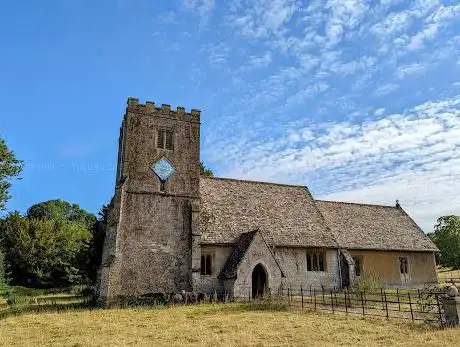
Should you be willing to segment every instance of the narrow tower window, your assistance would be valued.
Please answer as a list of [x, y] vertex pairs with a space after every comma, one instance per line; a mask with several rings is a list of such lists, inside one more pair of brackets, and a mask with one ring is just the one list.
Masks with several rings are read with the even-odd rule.
[[160, 180], [160, 192], [165, 192], [166, 190], [166, 181], [162, 180]]
[[158, 131], [157, 144], [157, 148], [159, 148], [169, 150], [173, 150], [173, 132], [170, 130], [161, 129], [159, 130]]

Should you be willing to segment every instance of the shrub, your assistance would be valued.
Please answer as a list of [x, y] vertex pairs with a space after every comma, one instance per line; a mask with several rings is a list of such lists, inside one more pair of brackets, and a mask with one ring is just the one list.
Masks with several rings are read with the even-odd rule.
[[356, 292], [370, 292], [378, 290], [381, 286], [381, 282], [380, 278], [377, 274], [371, 273], [367, 273], [369, 274], [363, 274], [361, 275], [356, 283], [351, 289]]

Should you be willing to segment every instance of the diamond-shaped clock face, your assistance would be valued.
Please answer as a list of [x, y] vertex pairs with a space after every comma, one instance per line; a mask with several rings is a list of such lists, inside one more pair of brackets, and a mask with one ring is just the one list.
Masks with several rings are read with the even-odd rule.
[[164, 157], [160, 159], [160, 160], [153, 164], [151, 168], [156, 175], [163, 181], [167, 180], [173, 175], [176, 170], [176, 168]]

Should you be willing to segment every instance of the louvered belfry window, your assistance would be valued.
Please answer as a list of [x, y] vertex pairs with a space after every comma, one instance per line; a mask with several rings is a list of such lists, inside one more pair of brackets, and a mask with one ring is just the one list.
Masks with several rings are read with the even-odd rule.
[[157, 148], [159, 148], [169, 150], [173, 150], [173, 131], [164, 129], [160, 129], [158, 130], [157, 143]]

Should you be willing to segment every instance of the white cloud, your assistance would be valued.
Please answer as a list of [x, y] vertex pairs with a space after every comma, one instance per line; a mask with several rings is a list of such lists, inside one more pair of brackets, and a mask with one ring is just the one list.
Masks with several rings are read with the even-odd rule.
[[460, 4], [449, 6], [441, 6], [426, 19], [424, 28], [418, 32], [412, 37], [409, 45], [409, 49], [414, 50], [420, 49], [424, 47], [426, 42], [436, 37], [439, 32], [444, 26], [448, 25], [450, 20], [456, 18], [460, 17]]
[[215, 5], [215, 1], [213, 0], [183, 0], [182, 3], [183, 8], [187, 10], [190, 10], [196, 13], [200, 18], [201, 25], [205, 25], [208, 21], [213, 10]]
[[247, 0], [242, 2], [233, 3], [232, 9], [233, 13], [228, 16], [228, 24], [235, 29], [242, 35], [254, 39], [266, 37], [273, 34], [279, 34], [285, 31], [285, 26], [292, 16], [299, 8], [296, 0]]
[[229, 58], [229, 54], [231, 50], [229, 46], [222, 42], [217, 44], [209, 44], [202, 47], [201, 51], [207, 53], [207, 58], [210, 64], [214, 67], [224, 67], [227, 63]]
[[374, 95], [378, 96], [382, 96], [387, 95], [399, 89], [400, 86], [398, 84], [392, 83], [388, 83], [378, 87], [374, 92]]
[[380, 116], [384, 114], [386, 109], [384, 108], [381, 108], [377, 109], [374, 113], [375, 116]]
[[324, 7], [330, 9], [330, 15], [326, 23], [325, 30], [328, 41], [328, 45], [331, 46], [335, 45], [341, 41], [346, 30], [354, 28], [362, 21], [369, 6], [364, 1], [358, 0], [329, 0]]
[[288, 106], [292, 106], [296, 104], [300, 104], [302, 103], [307, 99], [315, 96], [328, 90], [330, 86], [327, 83], [323, 82], [318, 82], [308, 86], [305, 88], [298, 91], [297, 93], [290, 97], [289, 96], [286, 103]]
[[426, 231], [430, 229], [430, 225], [438, 216], [460, 208], [460, 150], [460, 95], [448, 99], [423, 103], [399, 114], [394, 114], [376, 119], [369, 119], [360, 124], [355, 124], [348, 122], [335, 122], [319, 123], [301, 127], [296, 123], [285, 126], [286, 131], [284, 136], [261, 140], [240, 138], [237, 142], [230, 138], [228, 142], [214, 144], [214, 156], [225, 158], [232, 168], [224, 176], [241, 177], [260, 180], [292, 182], [314, 185], [322, 192], [321, 196], [330, 199], [362, 201], [370, 203], [394, 203], [394, 199], [400, 199]]
[[396, 75], [399, 79], [402, 79], [410, 75], [422, 74], [426, 71], [426, 67], [418, 63], [414, 63], [412, 64], [404, 65], [397, 68]]
[[248, 57], [247, 62], [239, 69], [242, 71], [250, 71], [254, 69], [264, 68], [268, 66], [272, 61], [272, 56], [270, 52], [265, 52], [264, 54], [259, 56], [257, 55], [252, 55]]

